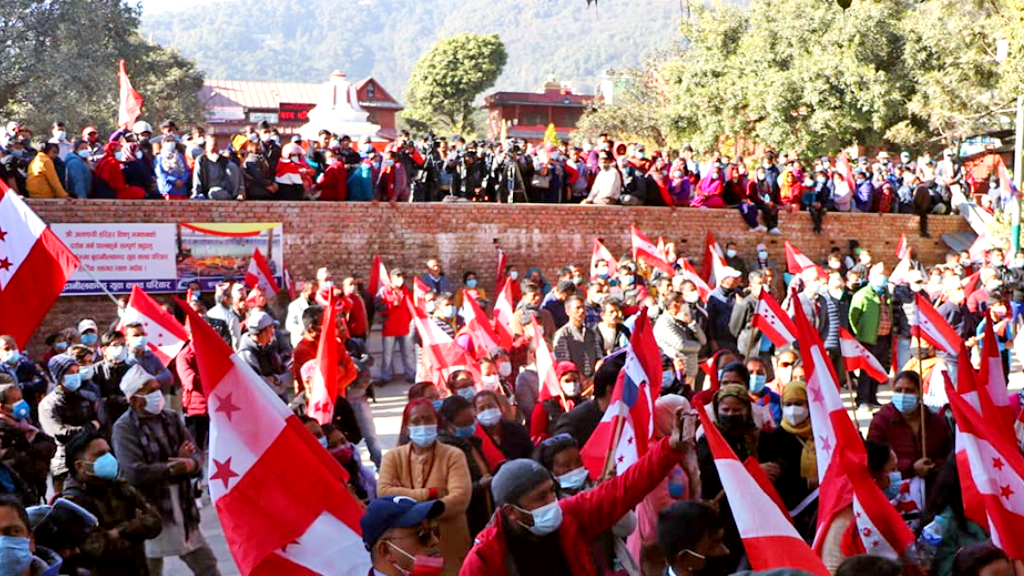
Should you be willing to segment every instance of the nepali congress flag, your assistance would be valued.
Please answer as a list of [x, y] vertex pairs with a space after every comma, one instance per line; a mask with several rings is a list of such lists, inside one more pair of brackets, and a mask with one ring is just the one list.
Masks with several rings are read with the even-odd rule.
[[487, 357], [492, 349], [499, 346], [499, 338], [492, 326], [490, 320], [484, 312], [475, 298], [467, 294], [463, 301], [462, 314], [465, 321], [465, 327], [473, 342], [477, 358]]
[[967, 466], [958, 466], [962, 487], [973, 486], [973, 492], [963, 489], [964, 511], [983, 507], [988, 522], [981, 524], [987, 527], [994, 544], [1002, 548], [1014, 560], [1024, 560], [1024, 493], [1024, 459], [1016, 445], [1002, 436], [998, 430], [953, 390], [948, 390], [950, 402], [957, 425], [955, 442], [958, 452], [958, 463], [962, 462], [959, 452], [963, 451]]
[[307, 415], [322, 425], [332, 422], [338, 391], [337, 387], [338, 373], [338, 342], [335, 315], [336, 311], [332, 301], [328, 303], [323, 314], [316, 359], [316, 366], [310, 388], [310, 395], [307, 401]]
[[704, 258], [701, 273], [702, 277], [706, 280], [709, 285], [713, 286], [717, 285], [717, 280], [720, 276], [719, 271], [726, 266], [722, 250], [711, 231], [707, 231], [704, 250]]
[[246, 362], [240, 359], [198, 314], [182, 303], [192, 328], [199, 372], [209, 404], [209, 490], [228, 545], [241, 574], [248, 576], [307, 575], [365, 576], [370, 570], [370, 558], [361, 540], [361, 506], [345, 486], [346, 474], [339, 464]]
[[785, 243], [785, 251], [787, 262], [787, 270], [790, 274], [799, 275], [805, 270], [813, 268], [817, 270], [819, 277], [827, 279], [828, 275], [822, 267], [815, 264], [787, 241]]
[[118, 331], [124, 331], [124, 327], [131, 323], [137, 322], [143, 325], [147, 337], [147, 348], [166, 366], [175, 358], [189, 338], [188, 333], [173, 315], [168, 312], [137, 285], [132, 288], [127, 305], [117, 327]]
[[497, 295], [493, 309], [494, 331], [497, 336], [500, 346], [507, 351], [511, 350], [513, 343], [512, 319], [514, 312], [512, 289], [512, 279], [506, 277], [505, 281]]
[[661, 270], [669, 275], [675, 274], [672, 266], [665, 258], [661, 250], [655, 245], [634, 226], [631, 226], [631, 231], [632, 253], [635, 261], [642, 261], [652, 267]]
[[618, 265], [617, 261], [612, 254], [603, 244], [599, 239], [595, 237], [593, 246], [590, 270], [591, 279], [596, 279], [598, 276], [597, 265], [600, 260], [604, 260], [608, 268], [608, 278], [615, 277]]
[[761, 289], [754, 315], [751, 321], [751, 326], [758, 329], [777, 347], [782, 347], [796, 341], [796, 328], [789, 316], [785, 313], [777, 302], [769, 293], [767, 289]]
[[121, 59], [118, 65], [119, 87], [119, 96], [118, 127], [126, 129], [130, 129], [136, 120], [142, 114], [143, 99], [139, 93], [134, 89], [127, 74], [126, 69], [125, 60]]
[[80, 265], [80, 261], [27, 205], [18, 194], [12, 191], [0, 179], [0, 272], [0, 333], [11, 335], [23, 350], [31, 336], [62, 292], [68, 279]]
[[681, 268], [680, 273], [684, 279], [693, 282], [697, 289], [700, 298], [702, 302], [706, 302], [712, 290], [702, 277], [697, 272], [691, 263], [685, 259], [680, 258]]
[[920, 294], [916, 294], [916, 314], [908, 316], [912, 336], [925, 339], [937, 348], [951, 355], [956, 355], [959, 351], [959, 345], [962, 340], [952, 327], [948, 324], [927, 299]]
[[888, 375], [886, 370], [870, 351], [865, 348], [846, 328], [840, 326], [839, 331], [841, 352], [847, 371], [864, 370], [872, 379], [882, 383], [887, 382]]
[[275, 296], [280, 292], [280, 288], [273, 276], [268, 262], [258, 248], [255, 248], [245, 276], [245, 284], [251, 288], [260, 287], [263, 292], [271, 296]]
[[599, 478], [604, 476], [611, 464], [615, 466], [616, 474], [621, 474], [646, 453], [649, 440], [653, 434], [653, 406], [660, 388], [660, 352], [657, 370], [659, 380], [656, 387], [651, 385], [654, 380], [649, 367], [652, 349], [657, 352], [646, 311], [642, 310], [637, 320], [633, 334], [625, 350], [625, 364], [619, 374], [607, 408], [599, 424], [581, 450], [581, 455], [592, 478]]
[[542, 333], [542, 329], [535, 316], [532, 316], [530, 325], [531, 337], [536, 344], [535, 359], [539, 382], [538, 402], [557, 397], [564, 410], [568, 411], [569, 405], [560, 384], [555, 367], [555, 360], [549, 346]]
[[389, 274], [380, 256], [375, 254], [372, 259], [371, 268], [367, 284], [368, 291], [371, 297], [375, 296], [382, 285], [391, 286]]
[[801, 306], [795, 306], [794, 310], [801, 348], [804, 352], [807, 381], [808, 404], [816, 453], [819, 482], [819, 509], [817, 530], [813, 548], [820, 553], [826, 536], [839, 513], [852, 506], [854, 519], [848, 530], [856, 530], [856, 538], [843, 538], [860, 552], [844, 549], [845, 554], [866, 553], [894, 558], [902, 556], [914, 541], [914, 535], [872, 479], [868, 471], [866, 449], [857, 429], [845, 409], [840, 398], [838, 381], [819, 334], [811, 326]]
[[991, 422], [1009, 441], [1014, 441], [1015, 437], [1014, 426], [1015, 416], [1014, 409], [1011, 403], [1011, 394], [1007, 388], [1008, 379], [1003, 372], [1002, 360], [995, 335], [996, 331], [993, 326], [993, 319], [990, 312], [984, 330], [984, 337], [982, 343], [982, 359], [978, 373], [978, 387], [984, 390], [992, 408], [990, 415], [982, 412], [987, 422]]
[[896, 247], [896, 256], [899, 260], [903, 260], [909, 257], [909, 248], [907, 240], [905, 233], [901, 233], [901, 234]]
[[473, 374], [476, 382], [480, 382], [480, 375], [477, 362], [446, 333], [429, 318], [424, 312], [408, 302], [414, 325], [421, 340], [421, 358], [428, 375], [426, 379], [434, 383], [437, 388], [444, 394], [447, 389], [447, 380], [451, 373], [457, 370], [467, 370]]
[[698, 409], [697, 413], [702, 423], [727, 500], [731, 502], [734, 520], [752, 569], [756, 571], [764, 571], [782, 568], [798, 569], [811, 574], [826, 576], [830, 574], [820, 558], [804, 541], [787, 516], [778, 505], [775, 499], [767, 493], [740, 460], [705, 411]]

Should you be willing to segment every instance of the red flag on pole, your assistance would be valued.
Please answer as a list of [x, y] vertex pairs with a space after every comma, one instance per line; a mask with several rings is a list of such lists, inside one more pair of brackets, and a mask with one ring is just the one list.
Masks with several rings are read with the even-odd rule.
[[693, 282], [697, 289], [701, 301], [706, 302], [712, 290], [712, 289], [697, 272], [689, 261], [685, 259], [681, 259], [682, 265], [680, 273], [685, 279]]
[[555, 369], [555, 361], [549, 346], [543, 336], [541, 328], [534, 316], [531, 320], [532, 337], [536, 343], [536, 366], [540, 382], [538, 398], [539, 403], [549, 398], [558, 397], [563, 408], [568, 410], [568, 402], [565, 397]]
[[117, 327], [118, 331], [123, 331], [125, 325], [135, 322], [141, 323], [146, 331], [148, 349], [166, 366], [175, 358], [190, 337], [185, 329], [174, 316], [165, 310], [151, 297], [137, 285], [132, 288], [127, 305]]
[[599, 239], [595, 237], [593, 246], [590, 270], [591, 280], [598, 277], [597, 267], [600, 260], [605, 260], [608, 270], [608, 277], [611, 278], [616, 275], [618, 264], [611, 252], [607, 249]]
[[466, 324], [466, 328], [474, 342], [474, 347], [478, 358], [486, 357], [493, 348], [499, 346], [499, 339], [486, 315], [474, 297], [466, 295], [463, 300], [462, 314]]
[[327, 305], [324, 309], [316, 358], [317, 363], [307, 402], [307, 415], [322, 425], [332, 422], [336, 400], [338, 394], [337, 384], [338, 376], [338, 343], [335, 317], [336, 313], [333, 292]]
[[143, 99], [139, 93], [133, 88], [126, 72], [125, 60], [119, 60], [119, 110], [118, 127], [126, 129], [130, 129], [140, 115], [143, 103]]
[[512, 302], [513, 298], [511, 284], [514, 281], [508, 277], [497, 296], [493, 310], [494, 330], [498, 338], [499, 345], [507, 351], [511, 350], [513, 342], [512, 319], [514, 312]]
[[496, 280], [495, 291], [500, 290], [502, 281], [505, 275], [505, 269], [507, 266], [507, 254], [499, 246], [496, 250], [497, 252], [495, 282]]
[[795, 342], [797, 330], [791, 319], [766, 289], [761, 289], [755, 313], [751, 321], [751, 326], [760, 330], [775, 346], [780, 347]]
[[670, 263], [666, 261], [661, 251], [645, 236], [635, 226], [631, 226], [631, 232], [632, 252], [634, 260], [639, 261], [643, 261], [653, 268], [657, 268], [670, 275], [674, 274], [674, 270]]
[[840, 327], [839, 331], [841, 352], [847, 371], [864, 370], [875, 380], [882, 383], [887, 382], [888, 378], [887, 372], [881, 364], [846, 328]]
[[375, 296], [382, 285], [390, 286], [390, 277], [384, 263], [379, 255], [374, 255], [371, 264], [371, 269], [367, 283], [367, 287], [371, 298]]
[[790, 274], [799, 275], [805, 270], [812, 268], [817, 269], [819, 277], [824, 278], [828, 278], [828, 273], [822, 267], [815, 264], [787, 241], [785, 243], [785, 251], [787, 262], [787, 270]]
[[10, 334], [21, 349], [26, 346], [31, 336], [60, 295], [69, 278], [80, 265], [79, 260], [27, 205], [18, 194], [13, 192], [0, 179], [0, 280], [0, 333]]
[[960, 348], [959, 344], [962, 340], [959, 336], [931, 304], [928, 300], [920, 294], [916, 294], [916, 301], [917, 315], [907, 316], [910, 324], [911, 335], [917, 337], [925, 339], [936, 347], [952, 355], [956, 355]]
[[715, 238], [712, 232], [708, 231], [706, 235], [705, 246], [703, 251], [704, 257], [701, 273], [701, 276], [706, 280], [709, 285], [713, 286], [717, 285], [717, 272], [720, 268], [725, 266], [724, 258], [722, 251]]
[[905, 233], [901, 233], [899, 240], [896, 247], [896, 255], [899, 260], [903, 260], [909, 256], [909, 248], [906, 237]]
[[251, 288], [259, 286], [264, 293], [275, 296], [280, 292], [280, 288], [275, 279], [270, 269], [269, 264], [259, 249], [255, 248], [245, 276], [245, 284]]

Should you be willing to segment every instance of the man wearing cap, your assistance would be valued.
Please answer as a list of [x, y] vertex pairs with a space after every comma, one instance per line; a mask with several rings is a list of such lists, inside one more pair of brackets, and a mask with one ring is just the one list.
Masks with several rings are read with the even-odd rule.
[[711, 342], [712, 352], [724, 348], [736, 350], [737, 340], [730, 330], [729, 325], [734, 305], [743, 299], [739, 289], [742, 274], [734, 268], [726, 266], [719, 271], [721, 276], [718, 280], [718, 286], [710, 293], [707, 301], [708, 323], [708, 337]]
[[192, 488], [192, 479], [200, 475], [204, 455], [194, 443], [180, 415], [164, 409], [165, 399], [157, 381], [139, 366], [131, 366], [121, 383], [121, 390], [131, 407], [114, 424], [112, 433], [113, 447], [123, 478], [159, 509], [162, 517], [162, 529], [158, 537], [145, 541], [145, 548], [150, 574], [163, 575], [163, 558], [178, 555], [197, 576], [219, 576], [216, 559], [199, 527], [200, 518]]
[[409, 287], [404, 285], [404, 272], [399, 268], [393, 268], [390, 273], [390, 285], [382, 286], [375, 298], [375, 309], [382, 315], [383, 321], [382, 335], [383, 339], [383, 361], [380, 371], [380, 377], [385, 382], [390, 382], [393, 372], [394, 349], [398, 347], [405, 377], [408, 382], [414, 382], [416, 369], [410, 333], [412, 318], [409, 305], [413, 299]]
[[479, 534], [462, 567], [459, 575], [468, 576], [518, 574], [536, 576], [544, 574], [572, 574], [576, 576], [597, 575], [593, 559], [594, 545], [600, 535], [608, 531], [625, 513], [633, 508], [664, 479], [671, 469], [692, 452], [692, 440], [681, 441], [676, 417], [673, 432], [651, 446], [645, 456], [623, 473], [591, 489], [557, 501], [555, 479], [548, 470], [533, 460], [517, 459], [506, 462], [492, 479], [491, 490], [497, 511], [490, 525]]
[[215, 306], [209, 310], [208, 316], [225, 322], [231, 335], [231, 339], [228, 343], [233, 349], [237, 349], [239, 345], [241, 337], [241, 325], [238, 317], [232, 310], [232, 297], [231, 288], [232, 284], [229, 282], [223, 282], [216, 285], [215, 290]]
[[441, 573], [444, 568], [440, 550], [440, 530], [436, 518], [444, 512], [444, 503], [439, 500], [430, 500], [422, 503], [406, 496], [393, 496], [373, 500], [368, 505], [360, 521], [364, 543], [370, 554], [372, 566], [369, 576], [408, 576], [413, 573], [419, 576], [433, 576]]
[[246, 322], [247, 329], [246, 334], [241, 337], [241, 342], [237, 350], [238, 357], [249, 364], [264, 380], [278, 396], [287, 401], [287, 395], [292, 383], [292, 375], [272, 345], [275, 335], [275, 322], [269, 314], [261, 311], [254, 311], [248, 318]]
[[84, 318], [78, 323], [77, 328], [80, 338], [81, 344], [88, 347], [94, 351], [94, 353], [98, 353], [99, 349], [99, 335], [98, 326], [93, 318]]
[[55, 492], [60, 492], [68, 472], [65, 460], [65, 446], [77, 433], [99, 430], [101, 426], [94, 402], [78, 392], [82, 381], [77, 361], [71, 356], [66, 354], [57, 354], [50, 359], [48, 366], [51, 378], [58, 385], [39, 403], [39, 418], [42, 431], [57, 441], [57, 451], [50, 463], [50, 470], [53, 475]]
[[[882, 262], [870, 267], [869, 283], [854, 294], [851, 301], [849, 315], [851, 331], [858, 341], [867, 348], [884, 367], [889, 367], [892, 351], [893, 311], [887, 287], [888, 280]], [[875, 409], [880, 408], [877, 398], [878, 382], [874, 380], [866, 370], [862, 370], [858, 379], [856, 402], [860, 408]]]
[[173, 379], [170, 372], [163, 363], [149, 348], [146, 330], [142, 323], [136, 321], [125, 325], [124, 330], [129, 353], [125, 362], [130, 366], [138, 364], [156, 379], [164, 392], [169, 392], [173, 384]]

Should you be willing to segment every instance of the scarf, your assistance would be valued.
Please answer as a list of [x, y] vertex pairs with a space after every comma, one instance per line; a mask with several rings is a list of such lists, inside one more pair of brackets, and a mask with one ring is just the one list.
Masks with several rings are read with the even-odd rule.
[[[800, 463], [800, 469], [801, 477], [809, 480], [818, 478], [816, 454], [810, 418], [809, 416], [800, 425], [793, 425], [784, 416], [781, 420], [781, 427], [800, 441], [802, 448]], [[801, 399], [807, 402], [806, 384], [802, 381], [794, 381], [786, 385], [782, 395], [783, 406], [787, 400]]]
[[166, 155], [161, 151], [159, 158], [161, 169], [168, 174], [178, 175], [186, 172], [187, 170], [183, 157], [176, 150], [169, 156]]
[[[748, 391], [744, 386], [737, 384], [729, 384], [720, 388], [714, 397], [713, 406], [716, 427], [720, 430], [741, 461], [752, 456], [756, 458], [758, 453], [759, 432], [753, 421], [752, 414], [752, 406]], [[747, 411], [747, 425], [741, 429], [725, 428], [717, 418], [720, 401], [727, 397], [735, 397], [745, 404]]]

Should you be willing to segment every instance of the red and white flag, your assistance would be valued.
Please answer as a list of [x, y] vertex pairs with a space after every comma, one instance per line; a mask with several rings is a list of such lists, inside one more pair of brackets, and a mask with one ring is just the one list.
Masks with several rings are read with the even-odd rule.
[[431, 290], [427, 284], [418, 277], [414, 277], [413, 286], [413, 302], [414, 306], [426, 312], [426, 308], [425, 297]]
[[478, 358], [486, 357], [493, 348], [500, 346], [499, 339], [492, 326], [490, 320], [484, 312], [474, 297], [467, 296], [463, 298], [462, 315], [465, 321], [465, 326], [473, 341], [476, 354]]
[[[642, 310], [634, 326], [635, 330], [625, 351], [625, 364], [619, 374], [608, 405], [600, 422], [580, 452], [585, 465], [593, 478], [603, 477], [609, 457], [614, 462], [616, 474], [621, 474], [646, 454], [648, 444], [653, 434], [654, 403], [660, 390], [660, 357], [645, 310]], [[652, 345], [657, 356], [657, 386], [653, 385], [649, 368]]]
[[263, 292], [271, 296], [275, 296], [280, 292], [280, 288], [273, 275], [268, 262], [258, 248], [255, 248], [245, 276], [245, 282], [248, 287], [260, 287]]
[[[994, 544], [1002, 548], [1014, 560], [1024, 560], [1024, 505], [1024, 458], [1015, 444], [1007, 439], [989, 422], [953, 390], [949, 389], [948, 394], [957, 425], [955, 442], [958, 452], [958, 465], [961, 461], [960, 451], [967, 464], [958, 466], [962, 486], [965, 514], [967, 510], [983, 508], [988, 521], [981, 525], [987, 527]], [[973, 493], [968, 493], [967, 486], [973, 486]]]
[[846, 328], [840, 327], [839, 331], [841, 351], [847, 371], [862, 370], [878, 382], [884, 383], [888, 381], [888, 375], [885, 369], [873, 354], [862, 345]]
[[828, 278], [828, 273], [820, 266], [816, 264], [786, 241], [785, 244], [785, 251], [787, 262], [787, 269], [790, 274], [799, 275], [805, 270], [813, 268], [817, 270], [820, 278]]
[[655, 245], [634, 226], [631, 226], [632, 255], [635, 261], [643, 261], [653, 268], [656, 268], [670, 275], [674, 274], [674, 270], [672, 266], [665, 258], [661, 250]]
[[906, 283], [906, 275], [911, 271], [911, 262], [909, 258], [903, 258], [897, 265], [889, 276], [889, 282], [895, 285], [898, 284], [902, 284]]
[[751, 326], [758, 329], [777, 347], [781, 347], [796, 341], [796, 327], [791, 319], [766, 289], [761, 289], [755, 313], [751, 321]]
[[[338, 341], [335, 317], [336, 311], [333, 301], [329, 301], [322, 316], [321, 327], [316, 359], [317, 363], [310, 389], [310, 394], [307, 400], [307, 415], [322, 425], [332, 422], [338, 391], [337, 387], [338, 375]], [[332, 293], [330, 300], [334, 298]]]
[[849, 159], [849, 155], [844, 151], [837, 155], [836, 163], [837, 171], [842, 174], [845, 181], [851, 192], [855, 193], [857, 188], [853, 171]]
[[126, 129], [130, 129], [142, 112], [143, 99], [139, 93], [134, 89], [126, 72], [125, 60], [121, 59], [118, 64], [119, 86], [119, 100], [118, 127]]
[[167, 311], [137, 285], [132, 288], [127, 305], [117, 327], [122, 332], [127, 324], [138, 322], [142, 324], [147, 336], [147, 348], [166, 366], [174, 359], [189, 339], [188, 333], [175, 317]]
[[191, 323], [199, 371], [209, 406], [209, 489], [227, 544], [240, 571], [244, 576], [300, 575], [365, 576], [370, 569], [370, 560], [361, 538], [361, 506], [343, 484], [348, 476], [331, 454], [322, 447], [299, 420], [245, 361], [240, 359], [197, 313], [181, 303]]
[[534, 316], [531, 321], [532, 337], [536, 343], [535, 357], [539, 383], [538, 402], [557, 397], [564, 409], [568, 410], [568, 402], [561, 387], [555, 368], [555, 359], [546, 340], [544, 339], [541, 327]]
[[724, 270], [728, 265], [724, 257], [717, 251], [715, 246], [707, 246], [706, 262], [710, 262], [712, 272], [709, 277], [708, 282], [709, 286], [716, 286], [720, 280], [725, 276]]
[[712, 232], [708, 231], [706, 234], [705, 246], [703, 251], [704, 257], [702, 266], [701, 275], [706, 281], [708, 285], [713, 286], [717, 285], [718, 272], [722, 267], [726, 266], [722, 249], [717, 242]]
[[[978, 385], [979, 375], [968, 362], [957, 362], [958, 378], [954, 387], [948, 374], [944, 372], [944, 382], [935, 387], [942, 388], [945, 404], [949, 404], [949, 390], [955, 391], [957, 396], [968, 404], [987, 421], [998, 421], [995, 408], [984, 387]], [[987, 515], [980, 495], [971, 475], [961, 475], [961, 491], [963, 495], [964, 515], [980, 526], [987, 526]], [[964, 445], [957, 443], [955, 455], [958, 467], [968, 468], [970, 465]], [[965, 355], [967, 351], [965, 345], [961, 344], [961, 354]]]
[[819, 513], [814, 549], [820, 553], [827, 533], [838, 514], [852, 504], [854, 512], [854, 523], [850, 528], [856, 530], [860, 545], [866, 553], [894, 558], [902, 556], [914, 541], [914, 536], [895, 509], [870, 477], [867, 467], [866, 449], [856, 427], [844, 408], [839, 392], [838, 381], [819, 334], [811, 326], [802, 308], [796, 305], [794, 313], [807, 373], [808, 404], [815, 443], [819, 481]]
[[961, 339], [954, 329], [950, 326], [925, 297], [920, 294], [915, 294], [917, 314], [908, 316], [908, 321], [910, 325], [911, 335], [917, 337], [925, 339], [937, 348], [942, 350], [951, 355], [955, 355], [959, 352]]
[[896, 247], [896, 256], [900, 261], [909, 257], [909, 248], [906, 237], [905, 233], [901, 233], [901, 234]]
[[480, 375], [477, 362], [422, 311], [415, 307], [412, 303], [408, 301], [408, 305], [413, 316], [413, 323], [421, 340], [422, 359], [428, 374], [428, 379], [444, 394], [447, 390], [447, 381], [450, 374], [456, 370], [467, 370], [474, 374], [475, 381], [480, 382]]
[[496, 249], [496, 271], [495, 278], [496, 280], [495, 291], [500, 290], [502, 280], [505, 276], [505, 269], [507, 266], [507, 254], [499, 246]]
[[679, 261], [681, 264], [680, 274], [686, 279], [694, 283], [698, 291], [701, 301], [706, 302], [712, 290], [712, 289], [697, 272], [688, 260], [681, 258]]
[[495, 302], [493, 312], [494, 326], [494, 330], [497, 336], [499, 345], [507, 351], [511, 350], [513, 342], [512, 319], [514, 312], [512, 291], [511, 284], [514, 281], [510, 278], [506, 278], [505, 282], [498, 293]]
[[783, 568], [795, 569], [820, 576], [830, 576], [829, 572], [818, 555], [807, 545], [787, 516], [779, 507], [774, 499], [763, 489], [736, 455], [705, 411], [699, 408], [697, 412], [706, 435], [726, 498], [732, 503], [734, 520], [752, 569], [756, 571], [765, 571]]
[[984, 263], [986, 259], [986, 254], [993, 246], [993, 244], [986, 232], [978, 235], [974, 242], [971, 245], [968, 250], [969, 256], [972, 262], [979, 263]]
[[80, 265], [79, 260], [26, 204], [18, 194], [12, 191], [0, 179], [0, 280], [0, 333], [11, 335], [22, 350], [28, 343], [29, 339], [60, 295], [68, 279]]
[[283, 267], [283, 280], [290, 300], [295, 300], [296, 296], [296, 289], [295, 284], [290, 275], [286, 267]]
[[978, 387], [984, 390], [994, 411], [991, 415], [983, 413], [987, 422], [991, 422], [1004, 437], [1011, 442], [1015, 440], [1014, 424], [1015, 418], [1014, 409], [1011, 403], [1011, 395], [1007, 388], [1008, 380], [1003, 371], [1002, 360], [996, 339], [992, 318], [990, 314], [985, 324], [982, 346], [982, 359], [978, 376]]
[[599, 239], [595, 237], [593, 246], [590, 270], [591, 280], [598, 277], [597, 267], [599, 261], [603, 260], [606, 262], [608, 270], [608, 277], [611, 278], [616, 275], [618, 264], [610, 251], [603, 244]]
[[381, 286], [391, 286], [390, 277], [388, 271], [379, 255], [374, 255], [372, 260], [370, 273], [367, 284], [368, 290], [371, 297], [376, 296]]

